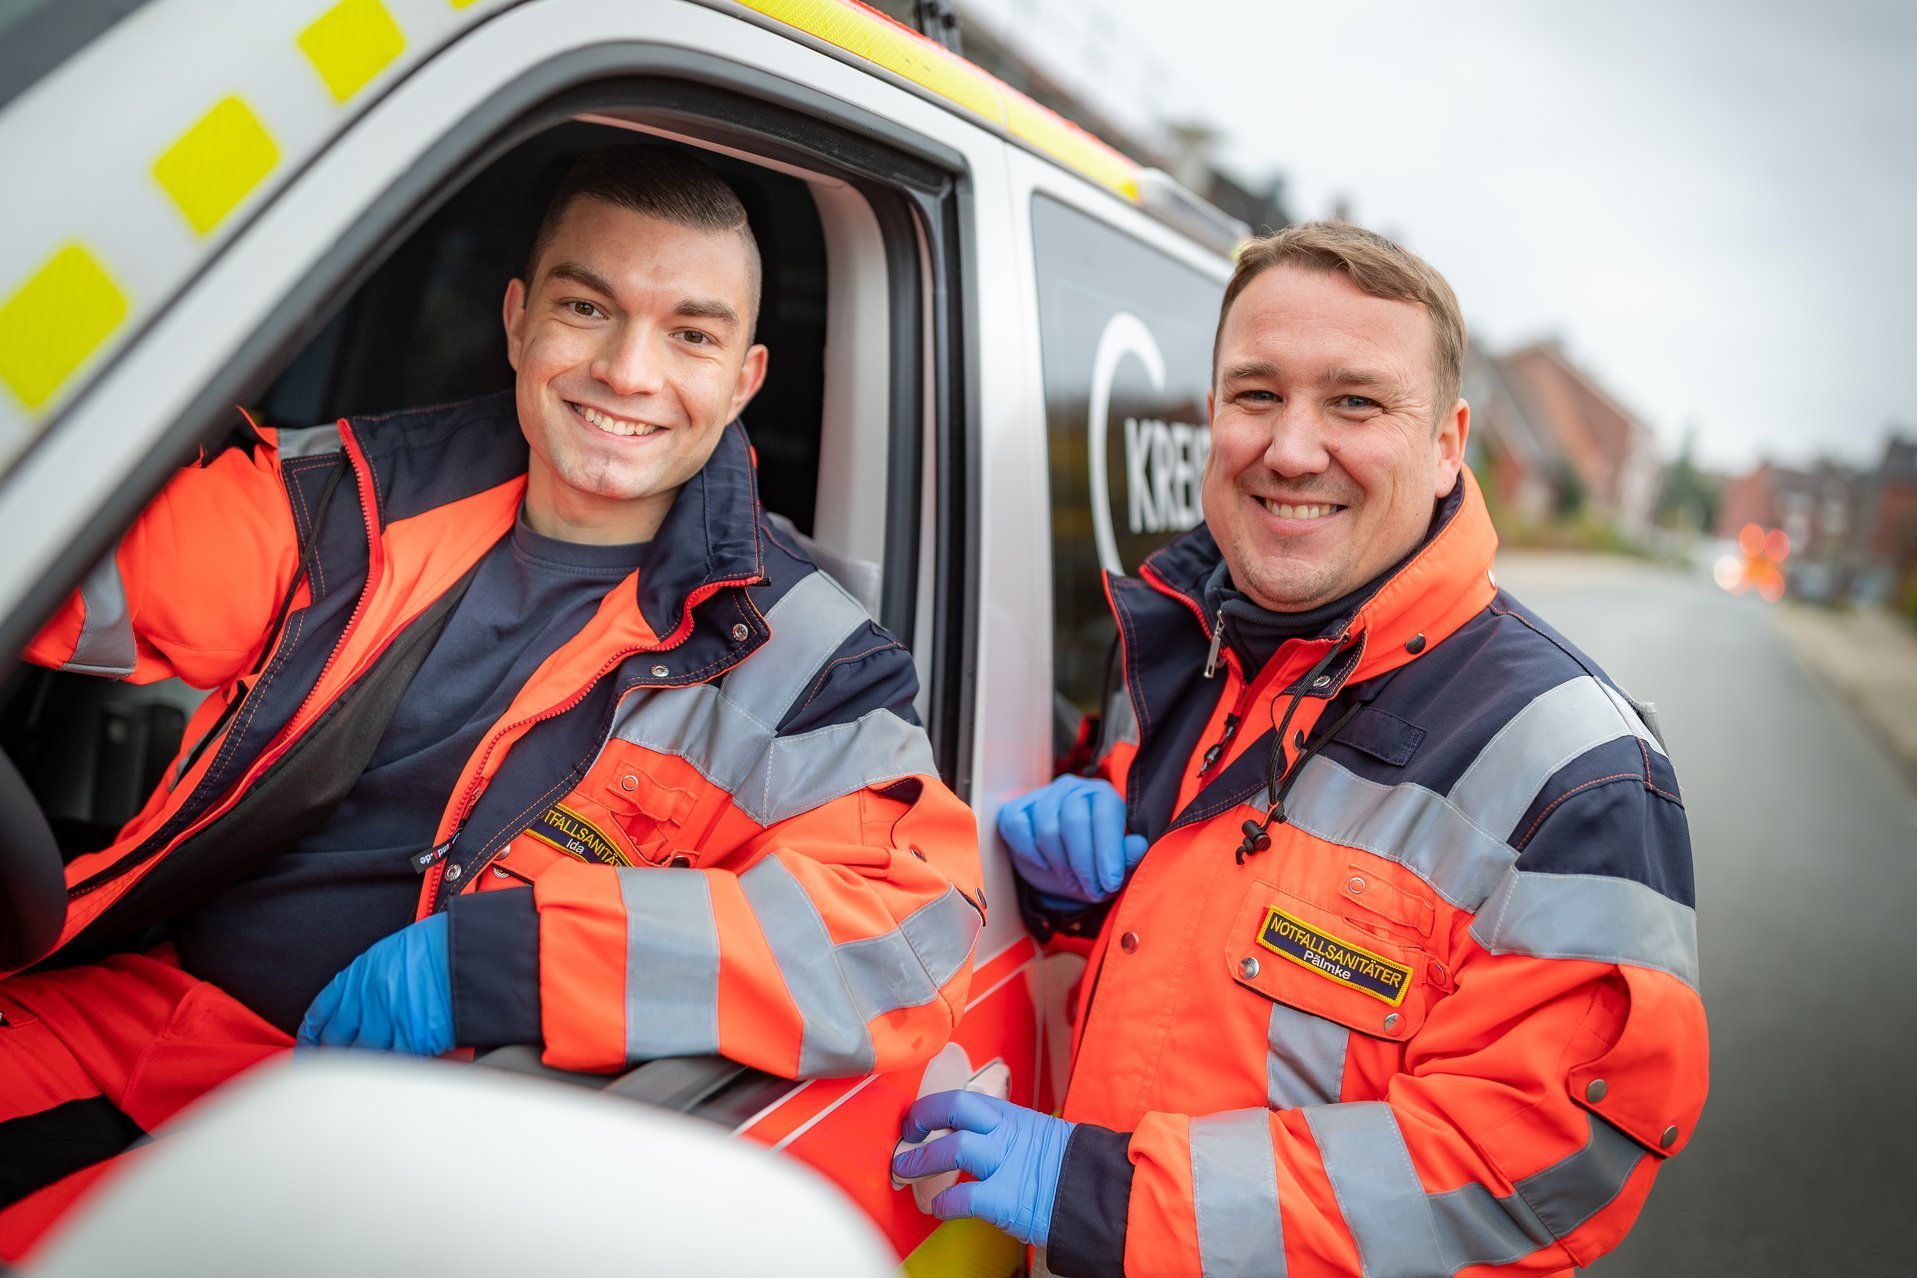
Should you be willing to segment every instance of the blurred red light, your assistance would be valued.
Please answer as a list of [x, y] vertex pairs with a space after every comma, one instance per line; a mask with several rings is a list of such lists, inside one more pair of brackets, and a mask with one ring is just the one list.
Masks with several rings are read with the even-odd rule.
[[1790, 552], [1790, 540], [1782, 529], [1771, 531], [1765, 539], [1764, 552], [1769, 558], [1779, 563], [1785, 562]]
[[1764, 529], [1753, 523], [1743, 526], [1738, 535], [1738, 547], [1745, 556], [1754, 558], [1762, 553], [1765, 539]]

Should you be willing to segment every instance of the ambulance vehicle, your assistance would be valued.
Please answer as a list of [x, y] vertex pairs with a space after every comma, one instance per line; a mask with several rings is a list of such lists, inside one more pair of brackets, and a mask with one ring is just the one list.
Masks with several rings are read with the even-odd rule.
[[[913, 1273], [1013, 1273], [1023, 1250], [976, 1221], [938, 1225], [886, 1171], [904, 1108], [925, 1089], [971, 1084], [1050, 1108], [1062, 1090], [1062, 1003], [1075, 960], [1044, 958], [1021, 923], [1010, 866], [992, 831], [998, 804], [1049, 779], [1099, 698], [1111, 636], [1097, 570], [1132, 568], [1153, 547], [1198, 521], [1210, 339], [1230, 252], [1246, 230], [921, 34], [859, 4], [832, 0], [138, 0], [90, 4], [29, 0], [0, 11], [0, 471], [0, 647], [15, 653], [178, 467], [230, 437], [240, 405], [281, 427], [468, 397], [511, 385], [498, 316], [536, 215], [524, 196], [572, 152], [633, 135], [694, 149], [741, 192], [765, 257], [761, 339], [773, 352], [766, 386], [746, 412], [765, 499], [916, 656], [925, 721], [944, 777], [979, 815], [989, 910], [955, 1044], [924, 1071], [794, 1084], [714, 1059], [660, 1061], [581, 1084], [683, 1110], [809, 1164], [851, 1196]], [[12, 669], [0, 691], [0, 745], [25, 787], [0, 776], [1, 826], [43, 811], [64, 856], [104, 845], [155, 782], [201, 692]], [[0, 958], [17, 958], [45, 933], [47, 876], [12, 834], [0, 841]], [[488, 1064], [542, 1073], [534, 1054], [504, 1052]]]

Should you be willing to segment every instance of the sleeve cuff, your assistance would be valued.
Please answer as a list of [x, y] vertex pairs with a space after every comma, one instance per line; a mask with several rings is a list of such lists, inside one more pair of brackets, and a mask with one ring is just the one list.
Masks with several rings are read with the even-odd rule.
[[1130, 1135], [1081, 1122], [1072, 1132], [1061, 1167], [1046, 1252], [1046, 1265], [1061, 1278], [1123, 1278], [1128, 1209], [1134, 1168], [1128, 1155]]
[[531, 889], [506, 889], [456, 897], [449, 903], [449, 944], [455, 1040], [459, 1045], [480, 1048], [543, 1043], [540, 1009], [537, 911]]

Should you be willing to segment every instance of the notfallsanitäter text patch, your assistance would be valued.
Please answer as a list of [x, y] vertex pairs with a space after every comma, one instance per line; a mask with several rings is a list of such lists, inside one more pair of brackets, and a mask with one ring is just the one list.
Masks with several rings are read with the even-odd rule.
[[588, 820], [563, 805], [555, 804], [525, 830], [527, 834], [561, 851], [587, 862], [618, 866], [630, 866], [634, 863], [613, 841]]
[[1269, 908], [1257, 938], [1260, 945], [1328, 979], [1397, 1007], [1408, 993], [1412, 969], [1355, 946], [1314, 927], [1276, 907]]

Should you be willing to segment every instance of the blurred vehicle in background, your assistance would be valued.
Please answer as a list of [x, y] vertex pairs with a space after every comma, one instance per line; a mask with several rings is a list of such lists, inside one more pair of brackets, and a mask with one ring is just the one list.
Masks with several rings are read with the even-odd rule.
[[[1789, 581], [1785, 566], [1790, 556], [1790, 539], [1782, 529], [1765, 529], [1755, 524], [1747, 524], [1739, 531], [1734, 550], [1726, 550], [1715, 559], [1713, 576], [1719, 586], [1734, 594], [1752, 592], [1767, 602], [1776, 603], [1784, 597]], [[1797, 593], [1812, 598], [1822, 598], [1817, 566], [1812, 564], [1809, 577], [1803, 578]]]

